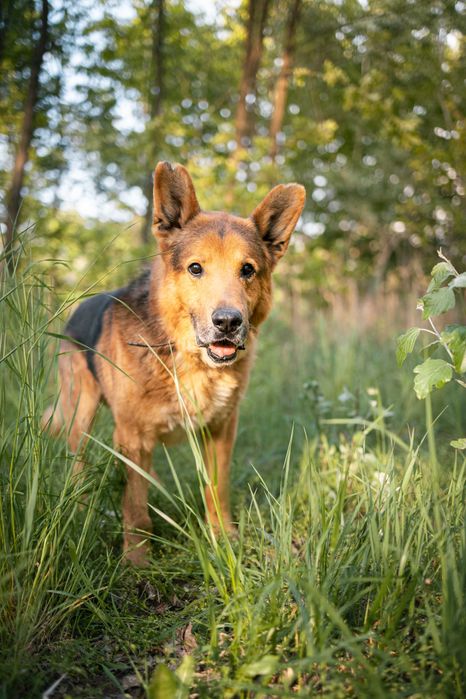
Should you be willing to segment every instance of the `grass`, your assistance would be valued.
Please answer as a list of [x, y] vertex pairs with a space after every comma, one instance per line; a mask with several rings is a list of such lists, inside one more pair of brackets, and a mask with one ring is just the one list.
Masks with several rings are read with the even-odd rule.
[[[209, 697], [453, 697], [463, 696], [465, 689], [466, 645], [465, 460], [448, 443], [462, 433], [466, 404], [453, 385], [438, 393], [429, 409], [437, 420], [426, 435], [426, 406], [414, 398], [410, 368], [396, 369], [393, 341], [332, 326], [323, 316], [315, 321], [312, 339], [295, 336], [278, 310], [262, 333], [256, 368], [244, 403], [233, 467], [233, 506], [239, 525], [238, 541], [214, 540], [203, 521], [201, 488], [205, 473], [195, 437], [167, 454], [161, 447], [154, 458], [164, 487], [153, 485], [151, 499], [155, 528], [152, 565], [142, 572], [121, 565], [121, 525], [119, 507], [124, 472], [111, 450], [111, 422], [105, 410], [99, 415], [87, 453], [88, 465], [86, 483], [75, 483], [71, 476], [72, 459], [64, 440], [52, 441], [40, 428], [43, 409], [53, 398], [56, 342], [48, 333], [62, 329], [51, 310], [58, 304], [34, 265], [15, 281], [5, 280], [2, 291], [0, 479], [2, 496], [0, 507], [0, 697], [9, 697], [81, 697]], [[434, 440], [438, 458], [432, 459], [428, 442]]]

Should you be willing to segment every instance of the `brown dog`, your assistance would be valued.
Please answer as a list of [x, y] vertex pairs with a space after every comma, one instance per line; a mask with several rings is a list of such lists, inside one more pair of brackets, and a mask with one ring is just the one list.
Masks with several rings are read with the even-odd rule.
[[[82, 448], [100, 401], [108, 403], [115, 421], [114, 441], [117, 448], [142, 468], [149, 472], [155, 442], [170, 444], [182, 437], [184, 420], [180, 397], [195, 426], [201, 414], [208, 438], [204, 456], [212, 484], [206, 488], [207, 515], [216, 528], [221, 517], [226, 528], [232, 527], [229, 502], [229, 467], [236, 431], [239, 402], [247, 384], [258, 329], [271, 307], [271, 272], [285, 251], [305, 201], [305, 189], [297, 184], [276, 186], [247, 219], [223, 213], [201, 212], [190, 176], [184, 167], [163, 162], [156, 167], [154, 181], [154, 232], [161, 251], [150, 270], [125, 288], [106, 294], [99, 294], [83, 302], [70, 318], [65, 332], [71, 339], [62, 342], [59, 366], [61, 384], [59, 414], [52, 417], [55, 428], [63, 421], [68, 430], [70, 447], [75, 452]], [[128, 466], [126, 487], [123, 499], [124, 548], [126, 558], [139, 566], [147, 562], [148, 544], [143, 532], [152, 530], [147, 507], [148, 481]], [[82, 461], [76, 461], [76, 471], [81, 471]]]

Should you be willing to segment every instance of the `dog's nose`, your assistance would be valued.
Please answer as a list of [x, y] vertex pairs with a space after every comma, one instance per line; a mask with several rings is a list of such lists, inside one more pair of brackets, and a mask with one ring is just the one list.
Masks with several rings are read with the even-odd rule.
[[217, 329], [225, 333], [229, 333], [238, 329], [243, 324], [243, 318], [241, 313], [236, 309], [226, 307], [228, 308], [219, 308], [214, 311], [212, 315], [212, 322]]

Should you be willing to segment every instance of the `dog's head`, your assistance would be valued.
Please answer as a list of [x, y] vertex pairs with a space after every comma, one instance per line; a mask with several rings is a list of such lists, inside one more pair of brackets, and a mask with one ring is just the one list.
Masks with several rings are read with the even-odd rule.
[[163, 282], [159, 297], [160, 309], [176, 344], [188, 352], [199, 352], [203, 361], [210, 366], [220, 367], [233, 364], [247, 344], [248, 337], [267, 316], [271, 303], [271, 273], [278, 261], [286, 251], [290, 238], [305, 202], [305, 189], [299, 184], [278, 185], [270, 192], [247, 219], [223, 213], [201, 211], [191, 178], [183, 166], [161, 162], [156, 168], [154, 178], [154, 234], [158, 239], [164, 267]]

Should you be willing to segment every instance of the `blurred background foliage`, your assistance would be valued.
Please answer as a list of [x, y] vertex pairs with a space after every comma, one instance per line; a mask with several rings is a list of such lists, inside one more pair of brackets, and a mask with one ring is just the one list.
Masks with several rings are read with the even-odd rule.
[[[297, 298], [308, 305], [329, 306], [346, 297], [416, 291], [440, 247], [461, 268], [466, 258], [464, 178], [466, 158], [465, 103], [465, 51], [466, 3], [452, 0], [245, 0], [236, 2], [195, 0], [5, 0], [0, 11], [0, 212], [4, 244], [9, 253], [26, 241], [36, 259], [61, 259], [67, 264], [49, 267], [57, 289], [77, 283], [86, 271], [86, 282], [108, 287], [129, 276], [124, 261], [155, 253], [150, 233], [151, 174], [158, 159], [183, 162], [192, 174], [203, 208], [227, 209], [247, 216], [267, 190], [279, 182], [298, 181], [307, 186], [308, 200], [289, 255], [281, 269], [282, 287], [293, 309]], [[117, 267], [109, 283], [103, 272]]]

